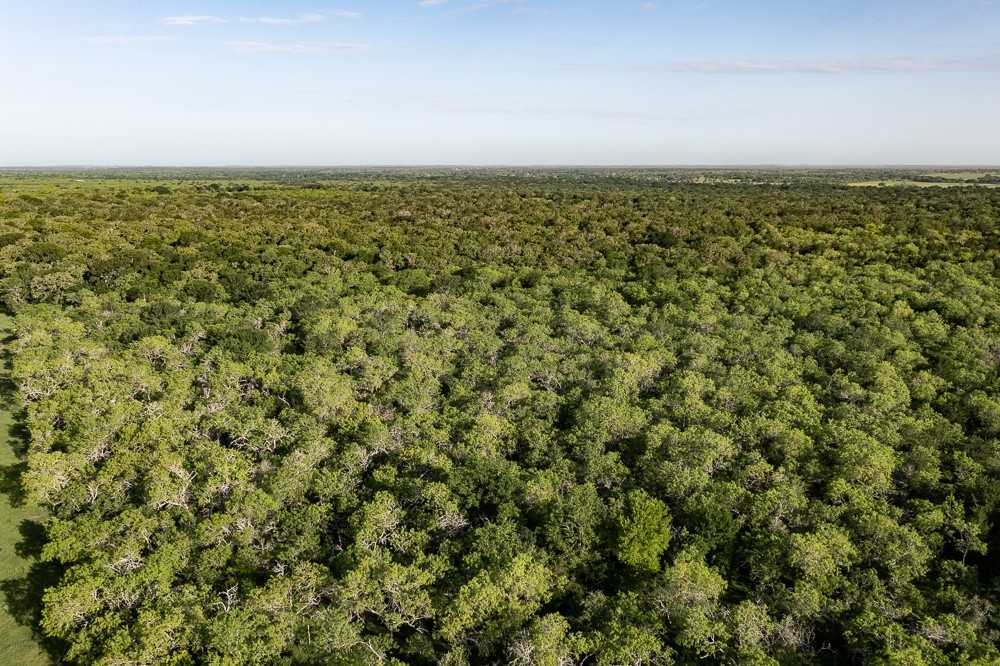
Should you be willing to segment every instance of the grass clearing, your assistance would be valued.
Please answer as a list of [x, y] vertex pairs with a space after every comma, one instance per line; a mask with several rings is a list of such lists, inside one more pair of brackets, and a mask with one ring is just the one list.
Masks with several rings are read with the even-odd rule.
[[930, 172], [924, 175], [932, 177], [948, 179], [961, 180], [977, 179], [986, 176], [999, 176], [1000, 172], [992, 171], [942, 171], [940, 172]]
[[885, 180], [881, 181], [859, 181], [847, 183], [851, 187], [915, 187], [924, 188], [939, 187], [943, 188], [962, 187], [977, 187], [994, 188], [1000, 185], [988, 183], [969, 183], [957, 181], [955, 182], [930, 182], [907, 180]]

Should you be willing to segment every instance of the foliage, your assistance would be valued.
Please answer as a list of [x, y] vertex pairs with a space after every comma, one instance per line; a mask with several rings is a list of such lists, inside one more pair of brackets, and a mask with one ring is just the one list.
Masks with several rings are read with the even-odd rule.
[[996, 663], [998, 645], [1000, 456], [1000, 191], [989, 189], [851, 189], [817, 184], [704, 186], [614, 175], [476, 176], [363, 174], [326, 179], [314, 172], [305, 180], [109, 180], [6, 179], [0, 207], [0, 297], [16, 318], [12, 375], [31, 435], [23, 488], [51, 513], [43, 556], [59, 574], [44, 593], [43, 631], [67, 644], [67, 662], [104, 664], [641, 663]]

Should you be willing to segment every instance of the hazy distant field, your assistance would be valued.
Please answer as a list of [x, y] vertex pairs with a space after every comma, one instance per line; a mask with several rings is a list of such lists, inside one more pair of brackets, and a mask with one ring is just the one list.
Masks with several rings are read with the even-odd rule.
[[949, 171], [927, 172], [927, 176], [949, 179], [976, 179], [985, 176], [1000, 176], [1000, 172], [988, 169], [973, 171]]
[[1000, 172], [991, 169], [971, 170], [953, 170], [918, 172], [901, 172], [891, 173], [886, 177], [875, 179], [869, 178], [848, 183], [852, 186], [863, 187], [965, 187], [997, 187], [1000, 183]]
[[926, 182], [903, 179], [889, 179], [891, 180], [867, 181], [852, 182], [847, 184], [852, 187], [924, 187], [931, 188], [936, 187], [940, 188], [957, 187], [978, 187], [993, 188], [1000, 187], [1000, 185], [993, 183], [975, 183], [953, 182]]

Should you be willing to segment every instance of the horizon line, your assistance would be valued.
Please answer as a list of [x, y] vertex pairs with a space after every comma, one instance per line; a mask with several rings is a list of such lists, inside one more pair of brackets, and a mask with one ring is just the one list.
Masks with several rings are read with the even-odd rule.
[[820, 169], [924, 169], [931, 168], [954, 169], [1000, 169], [1000, 164], [947, 162], [857, 163], [811, 162], [707, 163], [411, 163], [311, 164], [277, 163], [257, 164], [94, 164], [0, 165], [0, 171], [16, 171], [78, 169], [90, 170], [173, 169], [295, 169], [311, 170], [332, 169], [594, 169], [795, 169], [803, 168]]

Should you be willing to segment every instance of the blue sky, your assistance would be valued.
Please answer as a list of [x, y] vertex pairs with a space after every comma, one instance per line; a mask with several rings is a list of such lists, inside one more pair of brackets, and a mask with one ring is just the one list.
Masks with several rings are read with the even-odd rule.
[[1000, 164], [1000, 0], [685, 1], [416, 0], [216, 1], [211, 0], [64, 2], [6, 0], [0, 10], [0, 165], [103, 164], [142, 165], [535, 164]]

